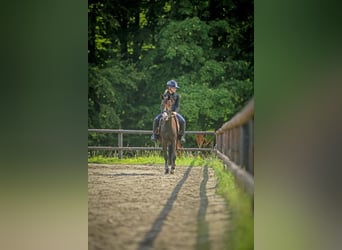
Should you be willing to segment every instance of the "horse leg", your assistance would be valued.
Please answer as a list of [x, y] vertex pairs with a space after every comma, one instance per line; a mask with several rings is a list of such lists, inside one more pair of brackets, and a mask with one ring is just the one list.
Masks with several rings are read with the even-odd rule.
[[172, 164], [172, 145], [169, 145], [168, 148], [168, 165], [171, 166]]
[[176, 142], [174, 143], [170, 146], [170, 151], [169, 151], [171, 159], [171, 174], [174, 174], [175, 167], [176, 153]]
[[170, 152], [170, 144], [167, 148], [167, 163], [170, 167], [171, 163]]
[[165, 172], [163, 173], [167, 174], [169, 173], [168, 162], [168, 154], [167, 150], [168, 148], [164, 143], [163, 145], [163, 149], [165, 164], [165, 168], [164, 166]]

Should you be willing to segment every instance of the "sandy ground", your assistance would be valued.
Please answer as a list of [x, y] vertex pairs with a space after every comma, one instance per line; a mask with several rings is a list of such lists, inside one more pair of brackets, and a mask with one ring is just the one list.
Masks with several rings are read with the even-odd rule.
[[164, 175], [164, 166], [88, 164], [88, 250], [103, 249], [117, 250], [134, 249], [179, 249], [230, 249], [224, 245], [223, 235], [229, 224], [229, 212], [223, 198], [215, 194], [216, 181], [214, 175], [214, 170], [205, 166], [201, 167], [176, 166], [175, 174]]

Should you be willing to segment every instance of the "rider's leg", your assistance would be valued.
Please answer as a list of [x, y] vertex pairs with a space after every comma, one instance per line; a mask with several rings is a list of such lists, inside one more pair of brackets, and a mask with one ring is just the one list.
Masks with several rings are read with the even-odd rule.
[[181, 142], [184, 143], [185, 141], [185, 130], [186, 122], [184, 118], [178, 113], [177, 112], [177, 117], [179, 121], [180, 128], [179, 133]]
[[154, 119], [153, 124], [153, 133], [151, 137], [152, 142], [153, 141], [156, 141], [158, 138], [158, 132], [159, 122], [161, 115], [162, 114], [158, 114]]

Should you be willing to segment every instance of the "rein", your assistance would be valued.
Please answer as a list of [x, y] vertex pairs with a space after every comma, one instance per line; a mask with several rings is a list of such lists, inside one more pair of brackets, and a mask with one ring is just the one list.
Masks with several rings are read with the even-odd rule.
[[162, 117], [164, 121], [168, 121], [173, 115], [173, 111], [172, 113], [171, 108], [174, 102], [174, 99], [172, 97], [164, 96], [163, 95], [163, 100], [162, 105], [163, 103], [163, 108]]

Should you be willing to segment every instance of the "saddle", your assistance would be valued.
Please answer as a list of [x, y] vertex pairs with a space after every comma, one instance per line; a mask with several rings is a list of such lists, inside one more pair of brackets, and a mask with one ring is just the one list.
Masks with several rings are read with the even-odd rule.
[[[176, 115], [172, 112], [171, 117], [171, 119], [175, 119], [176, 123], [177, 130], [177, 134], [179, 135], [180, 129], [179, 120]], [[161, 120], [160, 118], [159, 123], [157, 130], [157, 135], [161, 134], [160, 133], [161, 126], [161, 122], [162, 118]]]
[[174, 113], [172, 113], [171, 118], [174, 119], [175, 119], [176, 123], [176, 124], [177, 130], [176, 128], [177, 132], [177, 135], [179, 135], [180, 130], [179, 121], [177, 117]]

